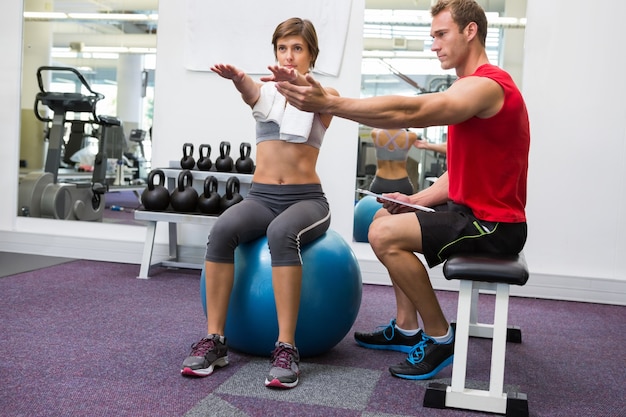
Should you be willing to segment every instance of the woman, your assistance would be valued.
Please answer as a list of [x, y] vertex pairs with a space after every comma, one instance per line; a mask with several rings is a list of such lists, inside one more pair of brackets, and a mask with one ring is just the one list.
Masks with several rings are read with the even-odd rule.
[[[277, 310], [279, 333], [275, 348], [271, 355], [272, 366], [264, 381], [267, 387], [294, 388], [299, 382], [299, 357], [295, 336], [300, 298], [302, 271], [300, 248], [324, 234], [330, 225], [330, 209], [315, 169], [323, 136], [332, 119], [330, 115], [301, 112], [286, 103], [284, 97], [276, 92], [275, 81], [287, 81], [301, 85], [308, 85], [305, 76], [314, 66], [319, 50], [315, 28], [310, 21], [297, 18], [291, 18], [279, 24], [275, 30], [272, 40], [277, 65], [270, 66], [271, 76], [261, 78], [265, 83], [255, 82], [251, 77], [232, 65], [218, 64], [210, 68], [221, 77], [232, 80], [244, 102], [251, 107], [256, 123], [256, 166], [250, 190], [243, 201], [229, 208], [218, 218], [209, 235], [205, 263], [208, 336], [193, 345], [190, 355], [184, 360], [181, 371], [183, 375], [208, 376], [214, 369], [228, 364], [227, 347], [224, 331], [230, 295], [234, 279], [234, 252], [237, 245], [267, 235], [272, 261], [272, 280]], [[338, 95], [334, 89], [327, 89], [330, 94]]]
[[392, 130], [375, 128], [371, 130], [371, 135], [376, 152], [377, 167], [374, 179], [369, 187], [370, 191], [380, 194], [394, 192], [399, 192], [409, 195], [414, 194], [413, 185], [409, 178], [406, 165], [408, 154], [410, 149], [414, 144], [417, 139], [417, 134], [407, 129], [402, 129]]

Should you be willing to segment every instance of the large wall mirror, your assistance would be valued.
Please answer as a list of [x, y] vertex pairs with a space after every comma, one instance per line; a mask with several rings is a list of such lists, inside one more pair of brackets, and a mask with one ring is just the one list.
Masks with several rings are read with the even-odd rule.
[[136, 225], [131, 210], [139, 206], [139, 196], [150, 168], [151, 154], [151, 134], [156, 54], [156, 38], [158, 19], [158, 0], [24, 0], [23, 62], [21, 107], [20, 162], [20, 181], [17, 214], [21, 216]]

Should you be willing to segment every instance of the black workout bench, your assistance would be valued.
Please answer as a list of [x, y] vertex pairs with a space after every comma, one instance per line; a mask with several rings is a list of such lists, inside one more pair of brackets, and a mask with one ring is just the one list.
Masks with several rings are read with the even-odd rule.
[[[506, 342], [521, 343], [521, 329], [507, 325], [510, 285], [523, 285], [527, 282], [529, 275], [523, 254], [505, 257], [488, 255], [456, 255], [451, 257], [444, 263], [443, 272], [446, 279], [451, 280], [456, 279], [460, 281], [455, 339], [455, 349], [451, 385], [432, 383], [427, 387], [423, 403], [424, 407], [437, 408], [454, 408], [503, 414], [513, 417], [528, 417], [528, 406], [526, 394], [504, 391], [504, 375]], [[470, 389], [466, 387], [466, 376], [469, 336], [492, 339], [490, 379], [488, 390]], [[478, 303], [481, 290], [495, 291], [495, 307], [493, 324], [478, 323]]]

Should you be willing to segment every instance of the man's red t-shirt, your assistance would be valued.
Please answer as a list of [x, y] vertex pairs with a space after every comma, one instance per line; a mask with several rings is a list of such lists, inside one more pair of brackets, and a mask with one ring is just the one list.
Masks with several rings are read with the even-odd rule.
[[447, 160], [449, 181], [449, 196], [452, 201], [470, 207], [477, 218], [485, 221], [515, 223], [526, 221], [525, 209], [527, 193], [527, 177], [530, 136], [527, 110], [520, 92], [508, 73], [493, 65], [486, 64], [479, 67], [472, 76], [487, 77], [497, 82], [504, 91], [504, 102], [500, 111], [494, 116], [484, 119], [473, 117], [461, 123], [448, 126]]

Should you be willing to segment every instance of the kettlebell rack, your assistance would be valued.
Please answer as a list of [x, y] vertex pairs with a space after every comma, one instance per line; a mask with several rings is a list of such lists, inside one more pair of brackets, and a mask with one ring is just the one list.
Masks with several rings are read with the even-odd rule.
[[[165, 211], [136, 210], [134, 214], [135, 220], [147, 222], [145, 242], [139, 274], [137, 278], [148, 279], [150, 268], [154, 266], [195, 269], [202, 269], [202, 263], [185, 262], [180, 259], [178, 248], [178, 224], [185, 224], [206, 226], [208, 233], [219, 215], [210, 215], [199, 213], [181, 213]], [[245, 197], [252, 181], [252, 174], [243, 174], [235, 172], [226, 172], [191, 170], [194, 187], [199, 187], [208, 176], [214, 176], [218, 182], [218, 190], [223, 189], [229, 178], [238, 177], [240, 184], [240, 194]], [[153, 263], [153, 255], [157, 224], [159, 222], [168, 223], [168, 237], [169, 257], [165, 260]], [[167, 187], [170, 192], [175, 189], [177, 180], [182, 169], [178, 168], [161, 168], [165, 175]], [[170, 166], [177, 166], [178, 162], [172, 162]]]

